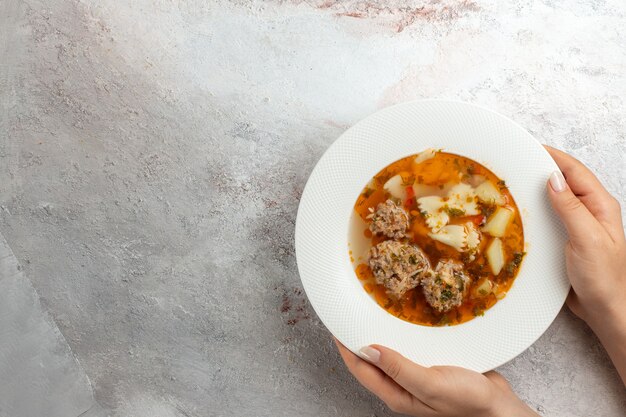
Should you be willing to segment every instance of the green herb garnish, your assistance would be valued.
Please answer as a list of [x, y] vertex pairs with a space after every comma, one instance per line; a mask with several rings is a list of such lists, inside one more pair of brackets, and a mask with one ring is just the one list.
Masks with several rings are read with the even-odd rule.
[[483, 308], [480, 306], [474, 306], [472, 312], [475, 317], [479, 316], [483, 316], [484, 314], [484, 308]]
[[452, 208], [446, 205], [444, 208], [447, 213], [452, 217], [461, 217], [465, 215], [465, 211], [461, 209], [456, 208]]
[[482, 214], [487, 218], [488, 218], [495, 212], [496, 208], [496, 206], [494, 205], [487, 205], [481, 204], [480, 206]]
[[505, 265], [504, 271], [505, 270], [506, 277], [512, 277], [515, 273], [516, 271], [519, 267], [522, 261], [525, 254], [526, 253], [520, 252], [515, 252], [513, 255], [513, 259]]
[[443, 301], [447, 301], [451, 299], [453, 295], [451, 290], [448, 289], [446, 289], [441, 292], [441, 298]]

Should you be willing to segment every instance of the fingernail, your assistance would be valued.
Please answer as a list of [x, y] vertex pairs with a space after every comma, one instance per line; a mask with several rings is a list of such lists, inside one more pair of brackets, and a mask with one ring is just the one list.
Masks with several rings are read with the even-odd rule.
[[366, 346], [366, 347], [361, 348], [359, 352], [363, 358], [370, 362], [374, 364], [378, 363], [380, 356], [380, 351], [370, 346]]
[[550, 185], [554, 191], [558, 193], [564, 191], [566, 187], [566, 183], [565, 179], [560, 171], [554, 171], [551, 175], [549, 179], [549, 181]]

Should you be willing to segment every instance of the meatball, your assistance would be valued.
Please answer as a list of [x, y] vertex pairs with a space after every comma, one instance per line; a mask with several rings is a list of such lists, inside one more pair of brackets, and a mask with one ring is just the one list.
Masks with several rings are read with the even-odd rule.
[[376, 211], [374, 211], [367, 217], [372, 220], [369, 228], [373, 234], [383, 234], [392, 239], [398, 239], [406, 236], [406, 231], [409, 226], [409, 217], [406, 211], [401, 207], [396, 205], [390, 198], [383, 203], [378, 204]]
[[468, 288], [470, 280], [463, 268], [463, 264], [450, 260], [442, 260], [438, 264], [434, 271], [430, 271], [424, 278], [421, 283], [426, 300], [433, 308], [439, 312], [446, 312], [461, 305]]
[[417, 287], [420, 283], [425, 273], [429, 270], [430, 266], [426, 257], [419, 247], [415, 245], [390, 240], [382, 242], [370, 249], [368, 257], [368, 262], [377, 283], [383, 285], [387, 288], [387, 294], [394, 298], [399, 299], [409, 290]]

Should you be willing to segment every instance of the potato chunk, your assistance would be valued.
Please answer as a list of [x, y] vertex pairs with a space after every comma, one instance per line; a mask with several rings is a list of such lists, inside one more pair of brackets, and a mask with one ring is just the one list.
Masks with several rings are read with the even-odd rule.
[[481, 202], [491, 205], [496, 205], [503, 206], [506, 202], [505, 197], [501, 194], [497, 187], [490, 181], [485, 181], [478, 186], [474, 191]]
[[495, 237], [503, 237], [505, 234], [507, 228], [514, 216], [514, 209], [509, 207], [498, 207], [495, 212], [491, 217], [486, 224], [482, 229], [482, 231], [491, 235]]
[[504, 257], [504, 253], [502, 241], [498, 238], [495, 238], [490, 245], [485, 253], [487, 258], [488, 263], [493, 274], [496, 276], [500, 273], [505, 264]]

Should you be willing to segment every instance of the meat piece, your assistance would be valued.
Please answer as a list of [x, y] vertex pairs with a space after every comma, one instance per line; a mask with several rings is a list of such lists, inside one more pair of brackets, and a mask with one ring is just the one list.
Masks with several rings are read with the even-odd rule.
[[409, 226], [409, 217], [406, 211], [401, 207], [396, 205], [390, 198], [383, 203], [378, 204], [376, 211], [372, 212], [367, 218], [371, 220], [370, 231], [375, 234], [383, 234], [388, 237], [394, 239], [402, 238], [406, 236], [406, 232]]
[[421, 283], [427, 302], [436, 310], [440, 312], [446, 312], [461, 305], [468, 288], [470, 280], [463, 268], [463, 264], [450, 260], [442, 260], [438, 264], [434, 271], [430, 271], [424, 278]]
[[414, 288], [419, 285], [425, 273], [429, 270], [430, 266], [426, 257], [419, 247], [415, 245], [390, 240], [382, 242], [370, 249], [368, 258], [368, 262], [377, 283], [386, 286], [388, 295], [394, 298], [399, 299], [409, 290]]

